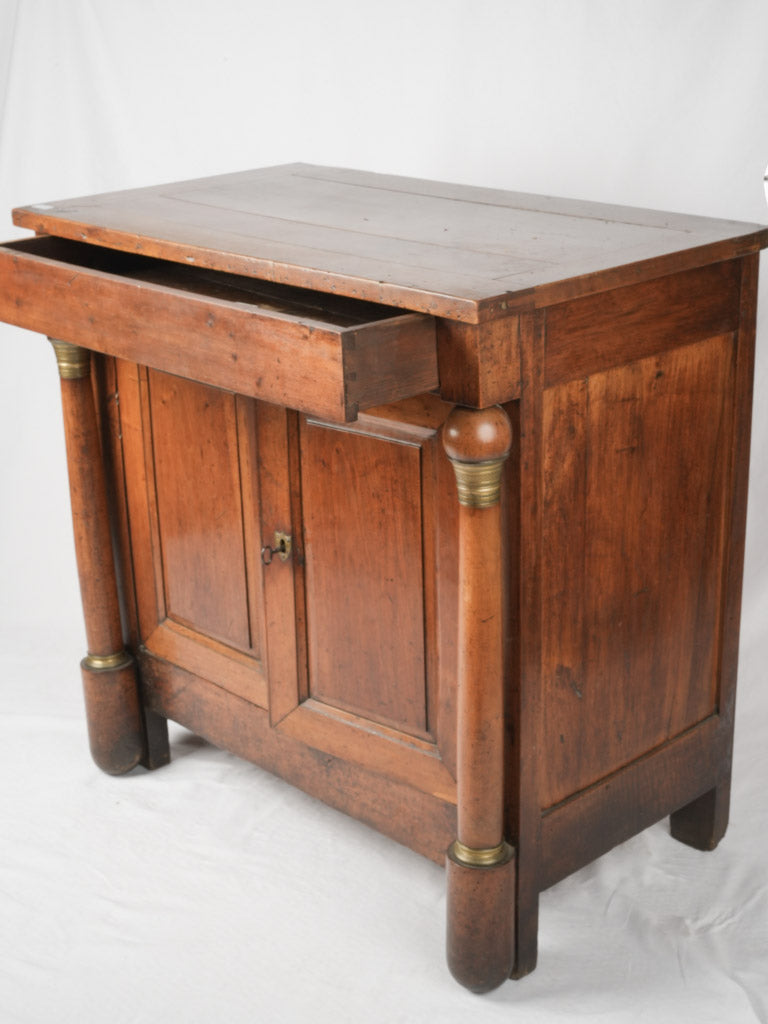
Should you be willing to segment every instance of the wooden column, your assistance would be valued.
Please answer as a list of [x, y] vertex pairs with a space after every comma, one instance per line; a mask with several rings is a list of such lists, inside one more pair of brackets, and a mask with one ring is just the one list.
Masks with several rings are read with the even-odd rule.
[[82, 347], [51, 339], [59, 367], [76, 554], [86, 631], [88, 653], [81, 663], [90, 745], [94, 760], [101, 769], [111, 774], [122, 774], [136, 766], [143, 757], [145, 743], [134, 659], [124, 648], [115, 569], [107, 504], [107, 496], [91, 378], [91, 353]]
[[504, 569], [502, 562], [500, 495], [503, 466], [512, 442], [510, 421], [499, 406], [480, 411], [457, 408], [450, 414], [444, 429], [444, 446], [456, 474], [459, 503], [459, 655], [457, 708], [458, 730], [457, 766], [458, 834], [447, 855], [448, 914], [447, 957], [452, 974], [462, 984], [476, 992], [491, 990], [510, 976], [514, 959], [514, 850], [504, 841], [504, 704], [503, 607]]

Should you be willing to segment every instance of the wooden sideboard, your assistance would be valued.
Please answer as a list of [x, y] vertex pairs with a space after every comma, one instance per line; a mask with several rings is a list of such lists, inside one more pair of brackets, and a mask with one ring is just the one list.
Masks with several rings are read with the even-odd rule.
[[746, 502], [758, 255], [768, 229], [742, 224], [298, 164], [16, 209], [13, 220], [36, 235], [0, 246], [0, 319], [52, 337], [61, 378], [75, 535], [88, 645], [82, 668], [92, 752], [98, 766], [113, 774], [168, 762], [168, 718], [260, 765], [448, 867], [448, 962], [458, 981], [479, 992], [535, 967], [538, 895], [542, 890], [667, 814], [673, 837], [703, 850], [715, 847], [727, 825]]

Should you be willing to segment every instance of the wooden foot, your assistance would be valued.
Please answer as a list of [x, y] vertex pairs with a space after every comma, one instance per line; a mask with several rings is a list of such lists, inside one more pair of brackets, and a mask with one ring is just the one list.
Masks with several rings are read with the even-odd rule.
[[500, 407], [479, 411], [455, 408], [444, 425], [444, 447], [455, 471], [459, 504], [459, 593], [457, 723], [457, 839], [448, 851], [447, 868], [448, 899], [448, 963], [455, 978], [473, 991], [488, 991], [510, 976], [514, 957], [514, 852], [504, 841], [504, 747], [505, 719], [504, 606], [508, 574], [502, 560], [500, 497], [503, 468], [512, 440], [510, 421]]
[[537, 962], [538, 938], [538, 913], [539, 895], [537, 891], [532, 892], [521, 889], [520, 894], [517, 899], [515, 910], [516, 921], [515, 934], [515, 958], [513, 968], [510, 976], [517, 981], [535, 969]]
[[146, 739], [146, 748], [141, 760], [142, 766], [151, 770], [167, 765], [171, 761], [168, 731], [168, 724], [167, 719], [146, 708], [143, 711]]
[[105, 481], [90, 373], [91, 357], [87, 350], [65, 342], [52, 341], [59, 367], [75, 545], [88, 648], [82, 669], [91, 750], [98, 766], [113, 775], [127, 772], [139, 763], [145, 753], [145, 737], [134, 661], [124, 648]]
[[707, 851], [714, 850], [725, 834], [727, 828], [729, 815], [731, 781], [729, 776], [716, 787], [710, 790], [697, 799], [672, 814], [670, 818], [670, 831], [673, 838], [698, 850]]

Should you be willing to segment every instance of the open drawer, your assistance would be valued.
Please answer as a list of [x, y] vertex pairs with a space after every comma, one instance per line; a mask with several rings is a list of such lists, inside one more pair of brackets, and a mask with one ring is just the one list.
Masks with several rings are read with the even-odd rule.
[[359, 410], [425, 392], [438, 385], [434, 318], [421, 314], [397, 313], [385, 306], [219, 272], [44, 235], [0, 246], [0, 320], [144, 365], [339, 422], [354, 420]]

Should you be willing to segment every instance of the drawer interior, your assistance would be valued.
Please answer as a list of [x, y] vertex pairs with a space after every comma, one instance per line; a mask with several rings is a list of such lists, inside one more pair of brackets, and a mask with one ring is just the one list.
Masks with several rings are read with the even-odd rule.
[[69, 265], [119, 276], [223, 300], [251, 305], [258, 309], [344, 328], [375, 322], [403, 314], [401, 310], [379, 304], [209, 269], [135, 253], [120, 251], [52, 236], [41, 236], [2, 244], [3, 248]]

